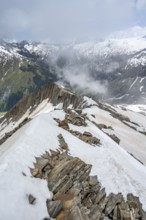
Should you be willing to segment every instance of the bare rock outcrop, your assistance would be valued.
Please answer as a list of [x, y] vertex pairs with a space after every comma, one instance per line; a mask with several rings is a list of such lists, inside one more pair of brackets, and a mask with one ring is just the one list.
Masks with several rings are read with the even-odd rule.
[[[104, 188], [102, 188], [97, 176], [90, 176], [90, 173], [92, 166], [75, 157], [69, 156], [67, 152], [61, 153], [58, 151], [52, 151], [51, 155], [47, 152], [39, 158], [36, 158], [36, 162], [31, 170], [32, 176], [45, 179], [47, 181], [49, 190], [53, 192], [53, 196], [52, 200], [47, 200], [46, 203], [49, 216], [58, 220], [109, 220], [107, 219], [115, 220], [139, 220], [143, 219], [143, 213], [142, 206], [139, 200], [139, 198], [129, 194], [126, 201], [121, 193], [116, 195], [112, 193], [108, 196], [107, 196]], [[36, 174], [36, 169], [38, 171]]]
[[55, 106], [61, 103], [63, 104], [62, 108], [65, 110], [67, 109], [69, 105], [72, 105], [74, 109], [75, 108], [81, 103], [82, 98], [80, 97], [78, 97], [71, 91], [69, 89], [63, 88], [55, 84], [52, 83], [48, 83], [45, 85], [37, 91], [25, 97], [21, 100], [7, 113], [5, 115], [1, 120], [0, 118], [0, 123], [6, 119], [7, 120], [9, 120], [11, 117], [13, 121], [16, 121], [24, 115], [29, 108], [32, 113], [38, 105], [44, 100], [48, 99], [48, 102], [52, 103]]
[[80, 112], [78, 109], [77, 111], [78, 113], [70, 111], [70, 113], [67, 113], [65, 117], [65, 120], [67, 120], [67, 122], [77, 126], [85, 126], [86, 128], [87, 124], [85, 120], [87, 119], [86, 118], [85, 115], [81, 114], [81, 109]]
[[94, 146], [99, 145], [100, 145], [100, 139], [94, 136], [89, 132], [85, 131], [84, 133], [78, 132], [80, 131], [71, 130], [69, 127], [69, 123], [77, 126], [82, 126], [86, 127], [87, 125], [86, 120], [86, 116], [84, 115], [80, 115], [77, 113], [71, 112], [73, 111], [67, 111], [69, 112], [65, 115], [65, 119], [61, 120], [54, 118], [54, 119], [58, 124], [59, 127], [61, 127], [69, 132], [73, 135], [75, 136], [86, 143], [87, 143]]

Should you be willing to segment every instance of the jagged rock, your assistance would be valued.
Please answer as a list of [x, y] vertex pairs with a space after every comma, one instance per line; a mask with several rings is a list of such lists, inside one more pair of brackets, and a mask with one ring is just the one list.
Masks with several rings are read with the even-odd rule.
[[86, 220], [90, 220], [89, 219], [86, 215], [86, 218], [84, 218], [80, 209], [78, 206], [72, 206], [71, 210], [70, 208], [70, 213], [68, 217], [70, 217], [67, 219], [72, 220], [84, 220], [82, 219]]
[[[79, 117], [81, 116], [75, 115], [77, 114], [73, 112], [70, 114], [66, 114], [65, 119], [61, 121], [56, 119], [55, 119], [58, 123], [59, 127], [61, 127], [69, 132], [83, 141], [92, 145], [99, 145], [100, 143], [100, 139], [99, 139], [95, 137], [93, 137], [93, 135], [89, 132], [85, 131], [83, 134], [78, 131], [74, 131], [69, 129], [69, 127], [68, 123], [71, 123], [78, 126], [85, 126], [87, 125], [85, 121], [84, 117]], [[63, 149], [67, 150], [68, 148], [67, 144], [66, 144], [64, 139], [63, 138], [61, 134], [58, 136], [60, 143], [60, 147]]]
[[4, 137], [0, 139], [0, 146], [2, 144], [10, 137], [19, 129], [24, 125], [32, 119], [26, 118], [20, 123], [20, 124], [11, 131], [7, 133], [5, 133]]
[[89, 144], [94, 146], [97, 145], [101, 144], [100, 143], [100, 139], [97, 138], [92, 136], [92, 134], [88, 132], [84, 132], [83, 134], [78, 131], [74, 131], [69, 129], [68, 131], [75, 136], [78, 137], [78, 138], [86, 143], [90, 143]]
[[79, 207], [80, 209], [84, 220], [90, 220], [88, 216], [89, 216], [90, 212], [90, 210], [85, 207], [81, 206], [83, 207]]
[[89, 179], [89, 185], [94, 186], [98, 184], [97, 177], [98, 176], [90, 176]]
[[108, 198], [108, 200], [105, 210], [105, 215], [108, 216], [109, 216], [114, 209], [116, 205], [122, 202], [123, 198], [122, 194], [118, 193], [120, 194], [115, 195], [112, 193], [111, 193]]
[[83, 135], [78, 131], [69, 130], [70, 133], [79, 138], [81, 137], [79, 136]]
[[58, 125], [60, 125], [58, 126], [64, 128], [62, 129], [68, 130], [69, 129], [68, 122], [66, 119], [65, 120], [59, 121]]
[[65, 119], [66, 121], [67, 119], [68, 123], [70, 123], [74, 125], [81, 126], [87, 126], [87, 123], [85, 122], [85, 118], [82, 114], [81, 116], [78, 114], [74, 112], [69, 113], [71, 114], [66, 114]]
[[104, 124], [99, 124], [97, 125], [99, 129], [107, 129], [108, 127]]
[[35, 204], [36, 198], [32, 195], [30, 194], [28, 197], [29, 204]]
[[47, 206], [48, 212], [51, 218], [56, 218], [63, 208], [63, 205], [62, 201], [58, 200], [56, 201], [48, 201], [46, 202]]
[[57, 157], [60, 155], [60, 151], [56, 150], [58, 151], [50, 150], [51, 156], [52, 158]]
[[[126, 116], [113, 111], [113, 108], [111, 111], [111, 115], [115, 118], [119, 119], [119, 120], [124, 122], [125, 121], [130, 122], [130, 119]], [[108, 110], [109, 112], [109, 109]]]
[[67, 180], [63, 185], [61, 184], [56, 191], [57, 191], [54, 195], [54, 199], [56, 200], [57, 199], [63, 194], [64, 194], [72, 187], [73, 183], [71, 179], [67, 179]]
[[90, 132], [86, 132], [86, 130], [83, 134], [83, 136], [92, 137], [92, 134]]
[[51, 158], [50, 157], [50, 156], [49, 152], [46, 151], [42, 156], [42, 158], [47, 159]]
[[82, 113], [82, 109], [77, 109], [75, 110], [80, 116]]
[[100, 190], [96, 196], [95, 203], [96, 204], [100, 203], [101, 200], [105, 197], [106, 197], [106, 194], [105, 189], [104, 187], [101, 191]]
[[[71, 160], [63, 160], [58, 163], [58, 166], [53, 168], [48, 177], [48, 182], [50, 182], [49, 185], [50, 189], [54, 188], [57, 183], [58, 185], [58, 175], [60, 178], [61, 181], [62, 177], [66, 177], [64, 176], [68, 177], [65, 179], [69, 179], [69, 173], [72, 177], [70, 178], [75, 178], [78, 173], [75, 173], [74, 168], [78, 167], [79, 165], [79, 167], [83, 165], [83, 162], [77, 158], [75, 158]], [[60, 189], [62, 188], [62, 184], [60, 182]], [[66, 182], [63, 182], [63, 186], [65, 183]]]
[[99, 145], [100, 143], [100, 139], [99, 139], [95, 137], [91, 137], [90, 141], [91, 145]]
[[[40, 164], [42, 165], [46, 164], [41, 160], [46, 158], [52, 165], [49, 174], [46, 169], [48, 165], [41, 169], [40, 168], [41, 173], [39, 177], [47, 180], [49, 189], [53, 194], [52, 201], [47, 200], [47, 204], [48, 212], [51, 218], [56, 218], [56, 220], [110, 220], [141, 220], [143, 219], [142, 215], [145, 215], [140, 204], [139, 199], [131, 194], [127, 195], [127, 201], [126, 203], [123, 197], [120, 193], [116, 195], [112, 193], [107, 197], [104, 188], [102, 189], [101, 185], [98, 180], [96, 176], [89, 176], [92, 166], [85, 163], [78, 158], [74, 158], [66, 153], [68, 152], [61, 153], [58, 151], [52, 151], [51, 154], [47, 153], [44, 154], [41, 159], [37, 158], [37, 162], [34, 164], [36, 169]], [[90, 133], [86, 135], [90, 138]], [[60, 140], [62, 137], [60, 134], [59, 136]]]
[[62, 108], [66, 110], [68, 107], [68, 106], [72, 105], [74, 109], [75, 108], [78, 108], [79, 104], [81, 103], [83, 98], [81, 97], [77, 97], [74, 93], [67, 89], [61, 87], [55, 84], [49, 82], [41, 88], [36, 92], [32, 93], [25, 97], [7, 113], [5, 115], [3, 118], [3, 120], [12, 118], [14, 120], [12, 121], [17, 121], [25, 114], [28, 109], [32, 112], [42, 101], [47, 99], [55, 106], [56, 106], [60, 103], [64, 103], [63, 104]]
[[42, 158], [43, 157], [39, 158], [37, 156], [36, 160], [37, 168], [41, 171], [44, 167], [48, 165], [49, 162], [48, 159]]
[[60, 148], [63, 150], [68, 150], [68, 146], [63, 137], [62, 134], [59, 134], [58, 137], [60, 145]]
[[92, 220], [100, 220], [103, 214], [102, 213], [102, 209], [97, 205], [93, 205], [91, 208], [90, 215], [89, 213], [89, 218]]
[[37, 168], [33, 168], [35, 169], [31, 169], [31, 173], [33, 177], [37, 177], [39, 174], [39, 169]]
[[127, 196], [127, 200], [130, 210], [132, 210], [135, 212], [133, 214], [136, 219], [139, 219], [137, 218], [142, 217], [142, 206], [140, 202], [138, 197], [131, 195], [133, 194], [128, 194]]
[[118, 216], [118, 207], [116, 205], [113, 212], [113, 220], [117, 220], [117, 218], [121, 216], [120, 215]]
[[108, 200], [107, 197], [103, 197], [98, 204], [99, 206], [99, 208], [100, 206], [102, 210], [104, 210]]
[[97, 138], [92, 136], [92, 134], [88, 132], [84, 132], [80, 137], [80, 139], [87, 143], [91, 144], [92, 145], [96, 145], [100, 144], [100, 139]]
[[80, 193], [81, 192], [81, 188], [78, 189], [77, 187], [73, 187], [68, 191], [75, 196], [78, 196]]
[[109, 133], [109, 135], [118, 145], [120, 142], [120, 140], [115, 134], [111, 135]]
[[121, 219], [126, 218], [128, 218], [126, 217], [130, 215], [129, 210], [128, 204], [124, 201], [124, 198], [123, 201], [119, 204], [117, 204], [117, 209], [118, 207], [117, 212], [117, 218]]

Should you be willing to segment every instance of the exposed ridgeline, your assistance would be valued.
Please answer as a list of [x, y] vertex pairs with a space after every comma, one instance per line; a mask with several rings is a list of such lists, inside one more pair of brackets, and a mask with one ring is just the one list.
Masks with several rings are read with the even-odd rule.
[[55, 84], [51, 83], [47, 83], [47, 84], [37, 91], [25, 97], [21, 100], [4, 116], [3, 121], [4, 119], [9, 120], [11, 117], [13, 121], [17, 121], [18, 120], [29, 110], [29, 114], [31, 114], [45, 99], [46, 101], [46, 102], [50, 103], [55, 106], [56, 106], [61, 103], [62, 103], [62, 108], [65, 109], [70, 105], [71, 105], [75, 108], [78, 106], [81, 100], [81, 98], [77, 97], [72, 91], [65, 88], [63, 88]]
[[[146, 220], [145, 219], [146, 201], [145, 193], [146, 189], [145, 181], [146, 177], [146, 156], [144, 153], [143, 148], [146, 138], [145, 134], [140, 134], [138, 129], [142, 128], [145, 115], [136, 114], [131, 118], [131, 112], [106, 104], [98, 103], [87, 97], [78, 97], [69, 90], [58, 86], [54, 84], [49, 83], [36, 92], [24, 98], [8, 113], [1, 119], [0, 128], [0, 159], [1, 163], [0, 170], [0, 197], [2, 202], [0, 206], [1, 219], [11, 219], [29, 220], [49, 220], [51, 216], [57, 220]], [[122, 142], [126, 139], [126, 145], [131, 148], [123, 150], [125, 146]], [[137, 137], [139, 138], [138, 151], [137, 150]], [[139, 124], [135, 123], [138, 116]], [[10, 206], [7, 213], [7, 203]], [[10, 182], [14, 183], [10, 187]], [[13, 203], [9, 203], [10, 199]]]
[[[1, 123], [0, 132], [1, 132], [0, 139], [0, 144], [2, 144], [8, 138], [17, 130], [21, 127], [27, 122], [31, 120], [35, 115], [41, 111], [41, 109], [46, 107], [46, 109], [50, 106], [52, 105], [52, 111], [54, 107], [55, 108], [60, 108], [66, 110], [70, 105], [74, 108], [76, 108], [83, 101], [81, 97], [77, 97], [73, 92], [68, 89], [64, 88], [52, 83], [47, 83], [47, 84], [37, 91], [23, 98], [7, 113], [6, 113], [4, 117], [0, 118], [0, 125]], [[9, 128], [6, 132], [5, 129], [9, 124]]]

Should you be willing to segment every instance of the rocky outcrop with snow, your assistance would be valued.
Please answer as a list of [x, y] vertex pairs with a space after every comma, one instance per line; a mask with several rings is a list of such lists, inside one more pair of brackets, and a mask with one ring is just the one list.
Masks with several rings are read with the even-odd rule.
[[49, 189], [53, 192], [52, 200], [47, 200], [46, 204], [50, 217], [61, 220], [68, 219], [73, 220], [82, 219], [86, 220], [107, 219], [126, 219], [124, 220], [133, 219], [143, 219], [143, 213], [141, 204], [138, 198], [133, 196], [132, 194], [127, 194], [127, 202], [124, 198], [120, 193], [116, 195], [112, 193], [107, 196], [104, 188], [102, 188], [100, 183], [97, 178], [97, 176], [89, 176], [92, 167], [79, 159], [68, 155], [67, 152], [61, 153], [58, 151], [51, 151], [51, 155], [47, 152], [41, 157], [36, 159], [35, 167], [31, 171], [33, 177], [47, 180], [48, 185]]
[[[48, 84], [36, 93], [24, 99], [14, 107], [11, 111], [1, 118], [0, 129], [1, 144], [0, 151], [0, 208], [1, 218], [7, 220], [11, 218], [15, 220], [42, 219], [49, 219], [50, 217], [60, 219], [92, 219], [90, 220], [99, 219], [145, 219], [146, 201], [145, 193], [146, 189], [145, 181], [146, 177], [146, 152], [145, 147], [146, 137], [145, 133], [146, 129], [146, 122], [143, 105], [143, 114], [138, 106], [135, 113], [127, 106], [114, 106], [97, 102], [87, 97], [80, 98], [75, 96], [72, 92], [60, 87], [56, 85]], [[6, 208], [9, 202], [9, 213]], [[6, 137], [7, 133], [11, 134]]]

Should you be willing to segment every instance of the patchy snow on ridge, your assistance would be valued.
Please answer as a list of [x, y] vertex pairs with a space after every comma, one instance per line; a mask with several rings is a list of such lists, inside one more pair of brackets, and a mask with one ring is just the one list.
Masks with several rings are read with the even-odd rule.
[[[16, 220], [18, 219], [23, 220], [39, 220], [48, 217], [46, 203], [46, 199], [51, 198], [52, 194], [47, 187], [47, 182], [44, 180], [34, 178], [31, 176], [29, 168], [32, 167], [36, 157], [38, 157], [46, 151], [58, 149], [59, 143], [57, 136], [61, 133], [69, 147], [69, 154], [73, 156], [78, 157], [87, 163], [92, 165], [91, 175], [97, 175], [103, 187], [105, 187], [107, 193], [113, 192], [114, 193], [122, 192], [125, 197], [129, 192], [139, 197], [144, 209], [146, 210], [146, 194], [145, 196], [146, 186], [145, 182], [146, 176], [146, 166], [143, 165], [128, 153], [123, 146], [116, 143], [106, 134], [95, 125], [92, 121], [96, 123], [104, 123], [113, 127], [115, 135], [120, 135], [121, 141], [126, 141], [126, 146], [131, 148], [136, 154], [144, 160], [146, 159], [145, 148], [143, 145], [143, 158], [141, 154], [142, 144], [139, 147], [139, 155], [136, 148], [135, 138], [138, 132], [131, 129], [126, 125], [111, 116], [110, 113], [99, 108], [93, 100], [85, 97], [84, 98], [88, 105], [94, 105], [84, 109], [82, 113], [87, 113], [87, 115], [90, 120], [86, 119], [87, 127], [80, 127], [69, 124], [70, 128], [81, 132], [88, 131], [94, 136], [100, 139], [101, 145], [95, 147], [88, 144], [77, 138], [67, 131], [60, 127], [58, 125], [54, 118], [57, 118], [63, 120], [65, 116], [65, 112], [62, 110], [54, 110], [51, 104], [44, 100], [38, 107], [32, 116], [32, 120], [30, 121], [18, 130], [0, 146], [0, 193], [1, 203], [0, 207], [1, 219], [9, 220], [10, 218]], [[28, 194], [32, 194], [36, 199], [36, 203], [33, 205], [29, 204], [28, 199]], [[146, 137], [141, 134], [138, 139], [143, 143], [146, 143]], [[58, 105], [61, 109], [61, 104]], [[9, 211], [5, 208], [8, 207]]]
[[81, 54], [84, 54], [85, 56], [94, 55], [106, 56], [120, 54], [127, 54], [127, 55], [135, 53], [146, 48], [146, 41], [144, 38], [140, 37], [132, 37], [130, 38], [125, 38], [121, 39], [111, 38], [105, 40], [105, 41], [94, 43], [96, 42], [90, 42], [78, 44], [74, 45], [73, 49]]
[[0, 45], [0, 62], [4, 61], [5, 62], [8, 60], [12, 60], [13, 58], [17, 58], [21, 60], [22, 56], [18, 53], [18, 49], [13, 47], [14, 48], [12, 48], [9, 50], [8, 50], [3, 46]]
[[139, 65], [143, 66], [146, 65], [146, 51], [145, 50], [143, 51], [142, 49], [142, 51], [135, 55], [130, 59], [128, 60], [127, 65], [128, 67], [129, 65], [133, 67], [138, 67]]
[[50, 57], [56, 56], [54, 55], [58, 52], [59, 48], [58, 46], [51, 44], [53, 45], [44, 43], [40, 43], [38, 44], [27, 44], [23, 47], [26, 49], [30, 52], [33, 52], [39, 55], [47, 57], [52, 56]]
[[[141, 112], [146, 113], [146, 105], [142, 105], [138, 104], [140, 105], [124, 105], [124, 108], [127, 108], [125, 109], [130, 110], [134, 112], [139, 112], [140, 113]], [[122, 107], [122, 106], [121, 105], [121, 107]]]
[[[120, 146], [126, 150], [127, 152], [131, 153], [138, 159], [146, 165], [146, 148], [144, 144], [145, 142], [146, 144], [146, 136], [134, 130], [119, 120], [113, 117], [110, 113], [95, 106], [96, 107], [89, 108], [85, 110], [84, 111], [85, 114], [86, 112], [92, 121], [93, 119], [91, 116], [92, 114], [95, 115], [96, 119], [94, 119], [94, 121], [98, 124], [104, 124], [113, 128], [114, 129], [113, 131], [116, 136], [120, 139]], [[146, 116], [141, 115], [139, 115], [139, 117], [141, 116], [141, 123], [145, 117]], [[145, 121], [145, 125], [144, 129], [146, 129], [146, 119]], [[107, 132], [108, 134], [108, 129]]]

